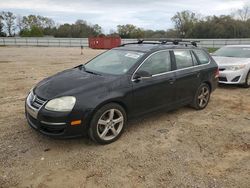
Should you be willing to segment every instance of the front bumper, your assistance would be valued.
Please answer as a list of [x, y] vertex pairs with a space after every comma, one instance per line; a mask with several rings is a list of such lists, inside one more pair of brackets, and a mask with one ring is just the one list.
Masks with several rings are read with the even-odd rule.
[[245, 82], [245, 73], [244, 69], [235, 71], [224, 70], [219, 72], [219, 83], [230, 84], [244, 84]]
[[[42, 107], [42, 108], [38, 110], [34, 109], [28, 100], [26, 100], [25, 107], [25, 112], [27, 121], [30, 126], [31, 127], [37, 131], [45, 135], [56, 138], [67, 138], [78, 137], [86, 135], [87, 131], [88, 119], [90, 112], [91, 111], [87, 111], [84, 113], [81, 111], [73, 110], [73, 111], [69, 113], [57, 112], [53, 112], [49, 111]], [[75, 121], [73, 120], [81, 120], [82, 123], [80, 125], [74, 126], [71, 125], [71, 121]]]

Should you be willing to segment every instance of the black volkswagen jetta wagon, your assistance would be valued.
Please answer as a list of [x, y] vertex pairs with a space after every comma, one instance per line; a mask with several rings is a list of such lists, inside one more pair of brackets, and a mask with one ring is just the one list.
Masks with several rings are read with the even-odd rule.
[[128, 119], [160, 109], [172, 109], [186, 105], [189, 105], [199, 110], [204, 109], [207, 105], [209, 101], [211, 92], [216, 88], [217, 84], [218, 70], [217, 65], [210, 55], [202, 49], [184, 42], [176, 42], [171, 43], [167, 42], [152, 43], [139, 41], [141, 42], [130, 44], [126, 44], [105, 52], [91, 60], [87, 63], [59, 73], [43, 80], [34, 87], [30, 92], [26, 100], [26, 115], [29, 125], [33, 128], [46, 135], [62, 138], [74, 137], [88, 134], [92, 140], [101, 144], [108, 144], [118, 139], [121, 135], [126, 125]]

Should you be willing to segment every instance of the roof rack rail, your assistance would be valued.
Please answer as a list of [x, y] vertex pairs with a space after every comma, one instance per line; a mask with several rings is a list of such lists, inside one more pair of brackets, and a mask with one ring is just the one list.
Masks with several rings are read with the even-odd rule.
[[144, 42], [146, 41], [142, 39], [138, 39], [138, 42], [126, 43], [119, 46], [123, 46], [137, 44], [162, 44], [159, 40], [159, 42], [154, 41], [150, 42], [151, 41]]
[[149, 39], [138, 39], [138, 42], [128, 43], [123, 44], [120, 46], [124, 46], [134, 44], [160, 44], [164, 45], [167, 44], [171, 44], [169, 43], [176, 45], [184, 45], [186, 46], [191, 45], [195, 47], [197, 47], [197, 43], [201, 42], [199, 41], [195, 41], [179, 39], [160, 38], [151, 38]]
[[191, 44], [192, 46], [196, 47], [199, 45], [196, 43], [200, 43], [200, 41], [190, 40], [184, 40], [179, 43], [181, 44], [186, 45], [186, 46]]
[[[163, 44], [171, 43], [175, 45], [184, 45], [186, 46], [191, 45], [197, 47], [197, 43], [201, 42], [199, 41], [192, 40], [178, 39], [173, 39], [165, 38], [167, 39], [163, 38], [162, 38], [158, 39], [158, 42], [159, 41]], [[157, 40], [157, 39], [148, 39], [151, 40]]]

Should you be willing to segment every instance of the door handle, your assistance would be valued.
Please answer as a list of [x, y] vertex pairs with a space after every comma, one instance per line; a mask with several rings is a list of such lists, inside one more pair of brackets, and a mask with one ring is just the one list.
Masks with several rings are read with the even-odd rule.
[[175, 81], [175, 79], [173, 78], [171, 78], [167, 80], [170, 84], [173, 84]]

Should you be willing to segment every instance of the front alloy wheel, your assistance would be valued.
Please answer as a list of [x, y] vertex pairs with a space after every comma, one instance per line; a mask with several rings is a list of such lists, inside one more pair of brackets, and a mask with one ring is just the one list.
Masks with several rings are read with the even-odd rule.
[[98, 143], [103, 144], [107, 144], [112, 142], [118, 139], [122, 133], [123, 130], [126, 123], [126, 114], [123, 108], [119, 105], [115, 103], [111, 103], [104, 106], [97, 111], [92, 119], [89, 131], [89, 135], [91, 139]]
[[121, 131], [123, 127], [124, 122], [124, 118], [122, 114], [119, 110], [115, 109], [110, 109], [103, 113], [103, 114], [98, 121], [97, 126], [97, 132], [99, 137], [104, 140], [107, 141], [114, 139]]

